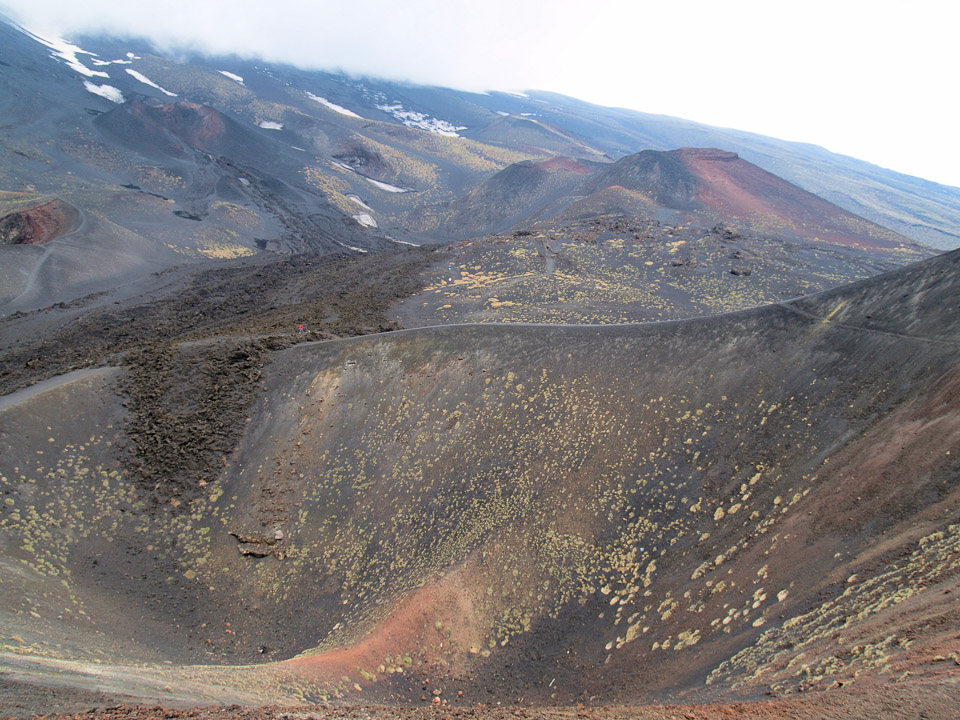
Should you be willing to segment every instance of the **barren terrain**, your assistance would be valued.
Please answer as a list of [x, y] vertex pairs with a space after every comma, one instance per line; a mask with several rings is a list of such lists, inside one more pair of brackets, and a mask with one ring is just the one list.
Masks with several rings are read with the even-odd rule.
[[[6, 702], [18, 713], [105, 703], [87, 691], [172, 704], [298, 705], [318, 701], [431, 705], [496, 716], [496, 705], [627, 704], [597, 712], [639, 717], [711, 717], [745, 711], [760, 717], [871, 716], [877, 707], [901, 707], [908, 718], [952, 707], [957, 670], [958, 452], [955, 292], [959, 262], [955, 253], [821, 295], [718, 317], [645, 325], [566, 326], [464, 325], [388, 333], [391, 303], [416, 291], [431, 254], [410, 251], [348, 260], [305, 258], [169, 274], [136, 298], [103, 298], [5, 319], [2, 422], [4, 666]], [[815, 699], [642, 710], [645, 703], [719, 703], [799, 693]], [[386, 713], [391, 710], [312, 708], [307, 714]]]

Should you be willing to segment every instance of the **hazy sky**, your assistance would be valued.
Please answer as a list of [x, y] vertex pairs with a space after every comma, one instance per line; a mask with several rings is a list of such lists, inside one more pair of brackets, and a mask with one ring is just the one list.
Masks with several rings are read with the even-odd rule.
[[149, 37], [163, 49], [187, 49], [254, 56], [312, 67], [470, 89], [543, 89], [598, 103], [669, 115], [820, 145], [888, 168], [960, 187], [960, 152], [957, 81], [960, 4], [947, 0], [738, 1], [484, 0], [303, 0], [151, 0], [0, 0], [0, 8], [33, 29], [70, 35], [101, 30]]

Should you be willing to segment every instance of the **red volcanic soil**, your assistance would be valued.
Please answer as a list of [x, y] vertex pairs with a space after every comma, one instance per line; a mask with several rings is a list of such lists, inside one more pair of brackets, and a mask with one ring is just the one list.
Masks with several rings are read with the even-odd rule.
[[816, 238], [838, 244], [857, 245], [874, 249], [888, 249], [899, 246], [897, 242], [848, 227], [848, 223], [860, 221], [865, 227], [873, 224], [853, 216], [837, 206], [742, 159], [735, 153], [709, 148], [682, 148], [671, 152], [699, 181], [698, 198], [707, 208], [726, 216], [790, 229], [801, 237], [811, 239]]
[[713, 148], [683, 148], [670, 151], [646, 150], [620, 159], [583, 184], [581, 195], [596, 193], [612, 185], [620, 185], [645, 195], [665, 209], [691, 213], [684, 222], [709, 228], [719, 222], [729, 223], [764, 237], [777, 237], [788, 240], [807, 239], [827, 244], [853, 246], [871, 250], [898, 251], [920, 249], [910, 239], [848, 212], [839, 207], [740, 158], [737, 154]]
[[480, 643], [480, 634], [474, 626], [475, 609], [471, 593], [467, 589], [473, 585], [465, 576], [467, 571], [457, 570], [448, 573], [437, 582], [428, 584], [411, 594], [403, 601], [363, 639], [349, 648], [343, 647], [316, 655], [292, 659], [279, 664], [315, 680], [336, 680], [360, 667], [374, 667], [399, 648], [435, 648], [426, 653], [425, 660], [428, 667], [454, 652], [463, 657], [468, 648], [475, 647]]
[[277, 149], [250, 130], [211, 107], [188, 102], [176, 102], [156, 107], [134, 100], [113, 108], [96, 119], [95, 124], [109, 135], [141, 153], [181, 158], [187, 149], [215, 155], [243, 156], [252, 164], [261, 166], [276, 157]]
[[76, 229], [80, 219], [79, 210], [56, 197], [45, 202], [11, 212], [0, 218], [0, 245], [41, 245]]
[[156, 108], [148, 106], [138, 101], [132, 101], [130, 107], [131, 113], [146, 125], [168, 130], [184, 140], [189, 146], [199, 148], [203, 147], [223, 132], [224, 127], [222, 117], [214, 108], [188, 102], [175, 102]]

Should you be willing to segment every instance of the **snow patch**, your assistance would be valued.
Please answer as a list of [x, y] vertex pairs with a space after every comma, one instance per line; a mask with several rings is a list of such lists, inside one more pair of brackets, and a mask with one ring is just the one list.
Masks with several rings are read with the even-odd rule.
[[240, 76], [225, 70], [219, 70], [218, 72], [226, 77], [235, 81], [240, 85], [244, 85], [244, 79]]
[[367, 227], [377, 228], [378, 226], [377, 222], [370, 214], [366, 213], [361, 213], [352, 216], [360, 225]]
[[373, 212], [373, 209], [365, 203], [363, 201], [358, 195], [349, 194], [345, 196], [358, 205], [362, 208]]
[[280, 130], [284, 128], [283, 124], [272, 121], [263, 120], [258, 125], [260, 128], [274, 130]]
[[347, 84], [359, 91], [363, 97], [365, 101], [382, 111], [389, 114], [406, 126], [450, 137], [459, 137], [458, 131], [467, 129], [467, 126], [457, 126], [447, 121], [418, 112], [406, 109], [400, 101], [389, 97], [383, 92], [371, 90], [361, 82], [348, 81]]
[[69, 67], [84, 76], [110, 78], [107, 72], [92, 70], [81, 63], [77, 56], [83, 54], [93, 57], [97, 54], [85, 50], [59, 37], [44, 37], [38, 34], [24, 29], [26, 34], [52, 50], [51, 56], [61, 59]]
[[313, 100], [329, 109], [346, 116], [358, 118], [362, 117], [354, 112], [330, 101], [323, 97], [318, 96], [308, 91], [305, 93]]
[[141, 57], [136, 55], [132, 52], [128, 52], [127, 51], [126, 56], [129, 60], [133, 60], [142, 59]]
[[418, 244], [406, 241], [398, 240], [390, 236], [386, 236], [388, 240], [398, 244], [406, 245], [414, 247], [420, 247], [420, 245]]
[[392, 103], [375, 105], [378, 109], [391, 115], [405, 126], [425, 130], [432, 133], [449, 137], [459, 137], [458, 131], [467, 129], [467, 126], [456, 126], [447, 121], [432, 117], [424, 113], [404, 109], [403, 105], [397, 101]]
[[356, 247], [347, 245], [347, 244], [340, 242], [341, 245], [353, 251], [366, 254], [369, 251]]
[[169, 91], [165, 89], [137, 71], [127, 68], [126, 72], [139, 81], [158, 90], [171, 97], [177, 97], [177, 94]]
[[132, 64], [130, 60], [125, 60], [119, 59], [110, 61], [106, 61], [95, 58], [91, 58], [91, 63], [95, 66], [108, 66], [114, 64], [127, 65]]
[[90, 92], [105, 98], [115, 103], [121, 104], [124, 102], [124, 98], [120, 90], [112, 86], [104, 84], [102, 85], [97, 85], [85, 79], [84, 84], [85, 88]]
[[530, 96], [523, 92], [517, 91], [513, 91], [503, 90], [502, 93], [522, 98], [527, 98]]
[[[330, 160], [331, 164], [336, 167], [352, 172], [382, 190], [393, 193], [402, 193], [411, 192], [412, 188], [401, 188], [369, 177], [358, 172], [351, 167], [341, 162], [334, 160]], [[357, 202], [356, 198], [354, 201]]]
[[401, 193], [410, 192], [410, 189], [397, 187], [365, 176], [361, 176], [367, 181], [377, 187], [388, 192], [395, 193]]
[[495, 113], [503, 117], [507, 117], [510, 116], [510, 112], [500, 111], [499, 110], [494, 112], [497, 112]]

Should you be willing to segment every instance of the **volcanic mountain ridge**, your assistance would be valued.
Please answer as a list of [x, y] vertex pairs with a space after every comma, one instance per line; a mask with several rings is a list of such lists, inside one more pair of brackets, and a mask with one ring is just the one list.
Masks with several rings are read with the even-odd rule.
[[[627, 166], [641, 161], [632, 155], [612, 164], [603, 162], [647, 146], [663, 147], [715, 137], [687, 129], [669, 134], [660, 120], [608, 111], [606, 126], [586, 116], [588, 108], [558, 97], [531, 99], [498, 93], [484, 96], [257, 65], [198, 59], [176, 62], [141, 44], [100, 38], [64, 59], [62, 44], [1, 23], [0, 111], [4, 117], [0, 170], [24, 207], [53, 198], [77, 209], [81, 219], [68, 238], [47, 242], [43, 253], [5, 247], [0, 292], [7, 312], [25, 311], [150, 278], [150, 274], [183, 262], [219, 261], [262, 253], [355, 253], [539, 225], [565, 242], [570, 226], [617, 215], [674, 226], [691, 224], [708, 229], [722, 222], [741, 235], [863, 248], [865, 255], [839, 253], [831, 273], [836, 285], [923, 255], [910, 245], [903, 254], [880, 254], [904, 241], [773, 183], [758, 169], [716, 170], [722, 163], [688, 157], [685, 172], [696, 183], [698, 198], [675, 198], [678, 209], [657, 202], [666, 195], [633, 177]], [[753, 293], [736, 307], [825, 288], [820, 281], [801, 288], [791, 279], [770, 293]], [[807, 274], [806, 256], [821, 249], [782, 252], [776, 266], [789, 274], [792, 256], [800, 257], [797, 277]], [[723, 146], [743, 151], [743, 137], [723, 136]], [[610, 174], [605, 185], [589, 192], [587, 183]], [[669, 243], [677, 240], [655, 230], [650, 234]], [[832, 220], [811, 222], [817, 213]], [[687, 269], [696, 259], [682, 255]]]
[[[737, 154], [713, 148], [682, 148], [670, 151], [645, 150], [604, 166], [561, 157], [542, 163], [520, 163], [502, 171], [438, 212], [449, 217], [445, 228], [465, 238], [485, 227], [499, 231], [541, 225], [558, 232], [564, 223], [603, 214], [618, 213], [641, 218], [710, 228], [721, 222], [761, 236], [821, 242], [827, 245], [853, 245], [866, 249], [884, 251], [915, 251], [921, 247], [911, 240], [854, 215], [740, 158]], [[500, 217], [501, 227], [491, 225], [491, 213]]]

